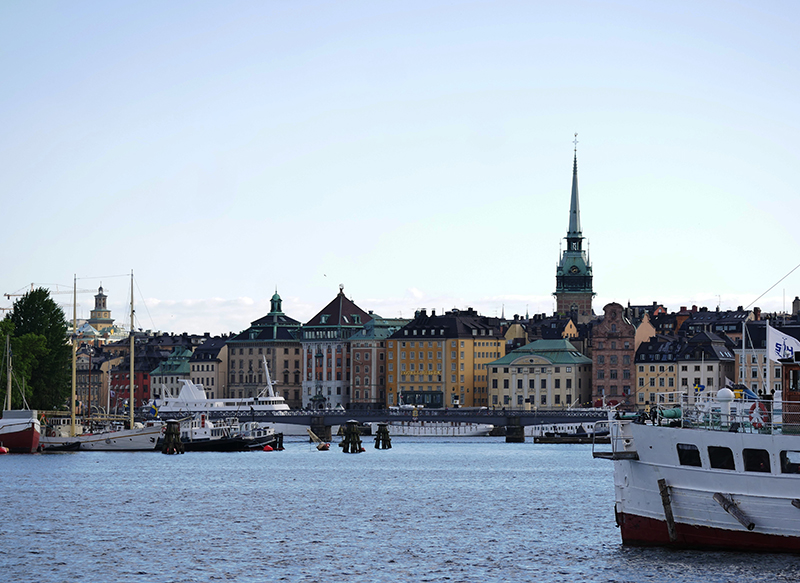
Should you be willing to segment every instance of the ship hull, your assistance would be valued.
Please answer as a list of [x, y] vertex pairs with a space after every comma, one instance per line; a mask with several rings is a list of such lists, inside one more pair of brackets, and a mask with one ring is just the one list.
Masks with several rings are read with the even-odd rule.
[[30, 423], [23, 427], [19, 428], [19, 424], [6, 428], [0, 428], [0, 445], [9, 449], [10, 453], [34, 453], [38, 451], [40, 438], [40, 433], [35, 424]]

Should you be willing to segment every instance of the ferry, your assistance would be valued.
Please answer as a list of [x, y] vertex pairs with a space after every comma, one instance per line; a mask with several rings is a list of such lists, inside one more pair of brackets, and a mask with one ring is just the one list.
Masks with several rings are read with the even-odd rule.
[[727, 387], [710, 396], [681, 395], [680, 407], [652, 410], [650, 415], [609, 413], [610, 450], [593, 448], [593, 457], [612, 460], [614, 465], [615, 515], [624, 544], [638, 546], [664, 546], [701, 549], [778, 552], [800, 552], [800, 401], [783, 402], [780, 391], [775, 391], [773, 401], [739, 398]]
[[[147, 408], [163, 418], [172, 418], [205, 415], [210, 419], [217, 419], [225, 417], [245, 417], [253, 413], [289, 413], [290, 409], [284, 398], [274, 391], [265, 357], [263, 363], [266, 372], [267, 382], [265, 386], [256, 397], [242, 398], [212, 399], [208, 398], [202, 385], [180, 378], [180, 388], [177, 395], [172, 395], [163, 387], [164, 393], [160, 399], [150, 399]], [[262, 422], [262, 424], [269, 425], [274, 432], [286, 435], [307, 435], [305, 427], [297, 424]]]

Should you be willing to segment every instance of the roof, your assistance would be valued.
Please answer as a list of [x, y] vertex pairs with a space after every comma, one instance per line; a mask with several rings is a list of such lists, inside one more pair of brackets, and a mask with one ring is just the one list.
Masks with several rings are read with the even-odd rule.
[[463, 311], [455, 309], [437, 316], [433, 310], [430, 316], [424, 308], [416, 312], [415, 318], [400, 330], [391, 335], [391, 338], [402, 339], [411, 337], [420, 338], [475, 338], [486, 337], [503, 338], [499, 319], [481, 316], [471, 308]]
[[336, 297], [305, 324], [304, 327], [358, 327], [362, 326], [373, 319], [373, 315], [366, 312], [359, 307], [351, 300], [344, 295], [342, 286]]
[[522, 358], [529, 356], [538, 356], [544, 358], [557, 365], [591, 365], [592, 359], [580, 353], [572, 343], [565, 339], [553, 339], [549, 340], [541, 339], [514, 350], [505, 356], [488, 364], [487, 366], [505, 366], [510, 365]]

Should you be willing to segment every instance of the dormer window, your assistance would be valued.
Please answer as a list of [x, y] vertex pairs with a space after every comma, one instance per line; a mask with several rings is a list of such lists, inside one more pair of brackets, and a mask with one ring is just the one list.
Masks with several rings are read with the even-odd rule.
[[321, 317], [320, 323], [322, 324], [326, 324], [328, 321], [330, 316], [327, 314], [322, 314]]

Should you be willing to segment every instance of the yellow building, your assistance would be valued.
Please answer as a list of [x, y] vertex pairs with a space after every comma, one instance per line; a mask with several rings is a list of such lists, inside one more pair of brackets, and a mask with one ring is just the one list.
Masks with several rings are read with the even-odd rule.
[[387, 406], [410, 404], [434, 408], [488, 406], [487, 379], [487, 364], [504, 355], [505, 343], [498, 320], [479, 316], [472, 308], [465, 311], [453, 310], [437, 317], [433, 311], [430, 317], [424, 309], [416, 313], [414, 320], [390, 337], [387, 342]]

